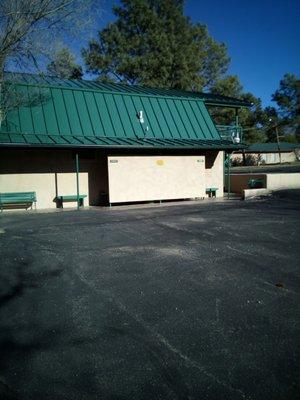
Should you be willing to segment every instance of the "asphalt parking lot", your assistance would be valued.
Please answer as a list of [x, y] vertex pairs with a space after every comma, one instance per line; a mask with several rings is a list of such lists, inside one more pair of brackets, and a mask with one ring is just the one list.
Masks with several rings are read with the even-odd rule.
[[173, 399], [217, 400], [230, 399], [299, 399], [300, 363], [299, 357], [300, 273], [300, 192], [292, 191], [273, 198], [249, 202], [237, 201], [200, 203], [153, 207], [40, 214], [32, 212], [16, 213], [4, 212], [0, 220], [0, 398], [24, 400]]

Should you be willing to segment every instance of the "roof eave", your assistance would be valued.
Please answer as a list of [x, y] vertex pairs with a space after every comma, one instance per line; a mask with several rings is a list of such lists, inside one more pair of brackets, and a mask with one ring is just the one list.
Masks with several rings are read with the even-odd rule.
[[159, 145], [155, 146], [147, 145], [142, 146], [136, 145], [107, 145], [73, 144], [41, 144], [19, 143], [1, 143], [0, 147], [25, 148], [61, 148], [67, 149], [76, 148], [87, 149], [85, 148], [94, 149], [114, 149], [118, 148], [125, 149], [133, 149], [137, 150], [146, 149], [151, 150], [155, 149], [162, 150], [207, 150], [230, 151], [237, 151], [246, 147], [244, 145], [240, 145], [228, 144], [229, 145], [222, 144], [213, 146], [209, 145], [198, 145], [191, 146], [187, 145], [185, 146], [181, 145], [175, 146], [167, 146]]
[[248, 108], [252, 107], [252, 104], [250, 103], [233, 103], [227, 102], [229, 103], [224, 103], [209, 101], [205, 101], [204, 99], [205, 105], [212, 107], [210, 106], [217, 107], [222, 107], [238, 109], [241, 108]]

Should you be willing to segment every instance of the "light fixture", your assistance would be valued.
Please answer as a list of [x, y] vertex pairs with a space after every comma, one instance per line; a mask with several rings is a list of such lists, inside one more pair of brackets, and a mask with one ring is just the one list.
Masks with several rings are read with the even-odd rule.
[[137, 115], [140, 122], [142, 125], [144, 123], [143, 112], [144, 111], [139, 111]]

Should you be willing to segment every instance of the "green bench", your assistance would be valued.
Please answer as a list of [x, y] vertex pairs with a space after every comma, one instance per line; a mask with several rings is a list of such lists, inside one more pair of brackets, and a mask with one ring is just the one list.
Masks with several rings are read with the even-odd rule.
[[206, 188], [206, 195], [207, 193], [209, 197], [216, 197], [216, 193], [218, 189], [219, 188], [215, 188], [214, 187], [210, 188]]
[[24, 205], [26, 209], [30, 207], [32, 208], [33, 202], [35, 205], [35, 209], [36, 207], [36, 192], [10, 192], [8, 193], [0, 193], [0, 203], [1, 213], [3, 210], [4, 206]]
[[[66, 202], [77, 202], [77, 195], [62, 195], [56, 197], [56, 200], [58, 208], [63, 208], [63, 203]], [[79, 201], [79, 206], [83, 206], [84, 204], [84, 198], [88, 197], [86, 196], [88, 195], [82, 195], [80, 193], [78, 197]]]
[[249, 178], [248, 184], [248, 188], [254, 189], [255, 188], [262, 188], [264, 187], [264, 183], [263, 179], [259, 178], [251, 178], [250, 180]]

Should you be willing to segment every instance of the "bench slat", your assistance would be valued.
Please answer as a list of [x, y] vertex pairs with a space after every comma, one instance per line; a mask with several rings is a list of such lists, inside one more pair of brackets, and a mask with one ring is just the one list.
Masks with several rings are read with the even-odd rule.
[[24, 201], [28, 201], [35, 202], [36, 200], [36, 193], [34, 192], [11, 192], [7, 193], [0, 193], [0, 202], [6, 202], [15, 201], [19, 202]]
[[0, 199], [0, 203], [5, 204], [14, 203], [18, 203], [33, 202], [33, 199], [31, 198], [10, 198], [8, 199]]

